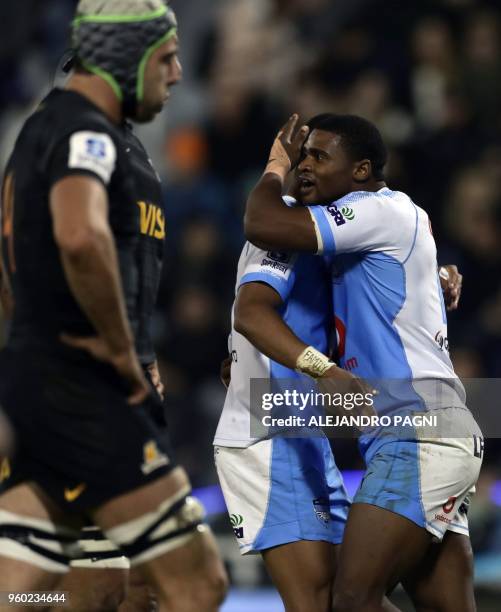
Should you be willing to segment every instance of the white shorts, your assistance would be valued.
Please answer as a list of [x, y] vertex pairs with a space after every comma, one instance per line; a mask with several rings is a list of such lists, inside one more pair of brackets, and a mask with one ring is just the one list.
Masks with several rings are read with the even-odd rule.
[[275, 546], [301, 540], [318, 540], [339, 544], [342, 539], [350, 502], [345, 489], [341, 475], [335, 463], [328, 440], [323, 436], [307, 438], [294, 438], [278, 437], [261, 441], [247, 448], [215, 447], [215, 461], [220, 482], [236, 538], [242, 554], [259, 552]]
[[440, 541], [448, 530], [465, 535], [469, 535], [467, 513], [470, 499], [474, 492], [482, 462], [483, 440], [480, 435], [467, 438], [445, 438], [411, 441], [407, 440], [393, 441], [381, 445], [369, 460], [364, 478], [353, 501], [377, 506], [389, 510], [407, 518], [428, 531]]

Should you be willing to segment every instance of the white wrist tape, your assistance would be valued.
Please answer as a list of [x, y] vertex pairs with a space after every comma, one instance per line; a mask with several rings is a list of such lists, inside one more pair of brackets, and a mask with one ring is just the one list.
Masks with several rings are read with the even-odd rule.
[[325, 355], [311, 346], [308, 346], [298, 357], [296, 363], [296, 370], [306, 374], [315, 378], [321, 377], [329, 369], [334, 365]]

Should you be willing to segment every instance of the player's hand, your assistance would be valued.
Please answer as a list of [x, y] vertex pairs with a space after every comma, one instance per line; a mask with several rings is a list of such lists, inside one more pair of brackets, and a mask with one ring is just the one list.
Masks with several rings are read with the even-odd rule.
[[220, 378], [224, 386], [228, 388], [231, 381], [231, 371], [232, 357], [228, 355], [222, 362], [220, 368]]
[[163, 383], [162, 383], [158, 367], [158, 363], [156, 359], [154, 362], [147, 366], [147, 370], [150, 375], [152, 383], [161, 399], [164, 400], [164, 394], [165, 388]]
[[280, 175], [283, 179], [290, 170], [296, 166], [300, 158], [303, 145], [309, 130], [307, 126], [303, 126], [297, 130], [298, 114], [293, 114], [278, 133], [273, 143], [266, 168], [266, 172], [273, 172]]
[[372, 403], [364, 399], [369, 396], [373, 398], [378, 392], [364, 380], [333, 364], [317, 381], [318, 386], [321, 392], [327, 392], [331, 394], [340, 394], [350, 396], [350, 403], [354, 398], [355, 393], [358, 397], [357, 406], [350, 408], [341, 407], [341, 411], [334, 409], [334, 413], [346, 416], [349, 415], [365, 415], [370, 416], [376, 414]]
[[134, 348], [133, 347], [119, 352], [112, 351], [109, 346], [101, 337], [97, 336], [84, 337], [71, 335], [62, 333], [60, 337], [62, 342], [74, 348], [84, 350], [91, 354], [97, 360], [108, 363], [113, 366], [118, 373], [123, 378], [129, 383], [130, 390], [127, 402], [131, 405], [137, 405], [142, 403], [147, 397], [149, 393], [149, 387], [141, 367]]
[[440, 266], [439, 272], [439, 276], [444, 297], [445, 304], [448, 311], [457, 310], [462, 288], [462, 281], [463, 277], [459, 272], [457, 266], [453, 265]]

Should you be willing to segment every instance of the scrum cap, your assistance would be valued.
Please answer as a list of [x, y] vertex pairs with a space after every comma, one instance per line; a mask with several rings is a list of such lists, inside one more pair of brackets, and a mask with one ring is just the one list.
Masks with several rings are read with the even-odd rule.
[[177, 32], [177, 23], [174, 13], [163, 0], [80, 0], [73, 23], [73, 43], [76, 58], [85, 69], [100, 76], [107, 81], [121, 102], [126, 116], [134, 116], [138, 103], [142, 102], [144, 91], [144, 74], [147, 61], [154, 51]]

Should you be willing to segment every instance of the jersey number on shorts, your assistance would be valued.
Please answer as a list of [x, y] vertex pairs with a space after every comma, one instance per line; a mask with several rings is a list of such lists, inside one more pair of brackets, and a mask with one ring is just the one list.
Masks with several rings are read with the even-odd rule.
[[484, 450], [484, 441], [482, 437], [474, 435], [473, 437], [474, 447], [474, 456], [478, 458], [482, 459]]

